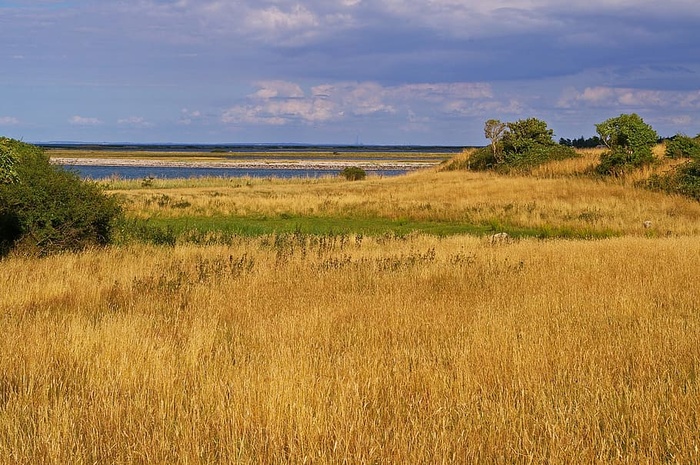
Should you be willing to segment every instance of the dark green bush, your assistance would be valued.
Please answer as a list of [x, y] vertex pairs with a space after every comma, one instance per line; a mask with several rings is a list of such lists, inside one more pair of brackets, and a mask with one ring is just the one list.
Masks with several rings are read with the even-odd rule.
[[700, 140], [692, 138], [682, 134], [677, 134], [677, 135], [666, 141], [666, 146], [665, 155], [670, 158], [700, 158]]
[[11, 149], [12, 145], [11, 140], [0, 136], [0, 184], [9, 184], [17, 181], [17, 175], [14, 167], [15, 163], [15, 157], [14, 157]]
[[[496, 120], [490, 120], [486, 122], [485, 133], [487, 138], [491, 138], [491, 144], [472, 153], [468, 160], [468, 169], [479, 170], [494, 169], [498, 171], [526, 170], [550, 161], [576, 157], [576, 153], [572, 148], [558, 144], [553, 139], [553, 130], [548, 129], [546, 122], [533, 118], [503, 124]], [[494, 127], [501, 130], [493, 132]]]
[[107, 244], [110, 239], [113, 222], [122, 212], [115, 198], [107, 196], [98, 185], [80, 180], [78, 175], [51, 164], [47, 155], [38, 147], [3, 137], [2, 141], [14, 158], [15, 182], [0, 185], [0, 253], [5, 254], [14, 248], [26, 253], [42, 255], [60, 251], [76, 251], [90, 246]]
[[560, 160], [578, 156], [572, 148], [556, 144], [551, 145], [534, 144], [523, 152], [512, 152], [506, 155], [506, 163], [510, 168], [525, 169], [534, 167], [550, 161]]
[[346, 167], [341, 171], [341, 175], [347, 180], [351, 181], [364, 180], [366, 177], [366, 172], [362, 168], [356, 167]]
[[669, 173], [662, 175], [652, 175], [646, 182], [646, 187], [656, 191], [660, 191], [672, 194], [680, 194], [694, 199], [700, 202], [700, 159], [696, 159], [679, 166]]
[[499, 163], [494, 155], [491, 146], [480, 148], [471, 153], [467, 161], [467, 168], [473, 170], [481, 171], [495, 168]]
[[655, 160], [652, 149], [657, 144], [658, 136], [655, 130], [647, 124], [636, 114], [623, 114], [618, 117], [611, 118], [595, 126], [601, 139], [608, 149], [601, 156], [597, 171], [602, 174], [619, 175], [630, 169], [634, 169], [649, 164]]

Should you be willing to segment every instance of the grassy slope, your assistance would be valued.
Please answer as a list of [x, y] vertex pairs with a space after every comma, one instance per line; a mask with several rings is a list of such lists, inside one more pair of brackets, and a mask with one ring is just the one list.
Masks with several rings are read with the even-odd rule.
[[[628, 235], [694, 235], [700, 233], [700, 205], [695, 202], [635, 188], [633, 183], [645, 172], [626, 179], [602, 180], [586, 174], [597, 159], [598, 153], [588, 150], [582, 158], [550, 164], [528, 175], [504, 177], [486, 173], [424, 171], [397, 178], [370, 178], [362, 183], [330, 178], [300, 180], [212, 179], [189, 182], [158, 180], [150, 188], [143, 188], [140, 182], [106, 181], [106, 186], [127, 201], [130, 218], [148, 222], [149, 227], [170, 229], [177, 236], [188, 230], [253, 235], [299, 231], [316, 234], [345, 233], [378, 234], [420, 232], [439, 235], [482, 234], [505, 231], [515, 236], [594, 238]], [[653, 226], [647, 229], [642, 226], [647, 219]]]

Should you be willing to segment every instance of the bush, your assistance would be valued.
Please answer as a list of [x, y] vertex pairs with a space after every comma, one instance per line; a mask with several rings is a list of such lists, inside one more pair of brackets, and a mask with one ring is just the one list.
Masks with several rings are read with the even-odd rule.
[[596, 129], [605, 146], [609, 149], [602, 154], [597, 171], [602, 174], [620, 175], [629, 169], [637, 168], [653, 162], [654, 158], [652, 149], [657, 142], [658, 136], [655, 130], [647, 124], [636, 114], [623, 114], [618, 117], [609, 119], [596, 125]]
[[466, 165], [468, 169], [480, 171], [492, 169], [496, 168], [500, 164], [496, 157], [491, 147], [487, 146], [476, 150], [471, 153], [466, 161]]
[[672, 194], [680, 194], [694, 199], [700, 202], [700, 158], [677, 167], [672, 171], [664, 175], [652, 175], [646, 182], [646, 187], [657, 191], [661, 191]]
[[691, 138], [685, 135], [677, 134], [677, 135], [666, 141], [666, 146], [665, 155], [670, 158], [700, 158], [700, 140]]
[[14, 167], [15, 163], [15, 159], [11, 150], [11, 140], [6, 138], [0, 138], [0, 184], [9, 184], [17, 181], [17, 174]]
[[345, 177], [345, 179], [351, 181], [364, 180], [366, 177], [366, 172], [362, 168], [356, 167], [346, 167], [341, 171], [341, 175]]
[[47, 155], [38, 147], [6, 138], [0, 140], [15, 160], [14, 169], [16, 176], [15, 182], [0, 185], [0, 254], [5, 254], [15, 247], [26, 253], [42, 255], [59, 251], [76, 251], [92, 245], [103, 245], [109, 243], [113, 222], [122, 212], [115, 198], [106, 195], [97, 184], [82, 181], [78, 175], [51, 164]]
[[576, 153], [572, 148], [557, 144], [553, 139], [553, 130], [548, 129], [546, 122], [533, 118], [503, 124], [496, 120], [486, 121], [485, 132], [486, 137], [491, 139], [491, 144], [472, 153], [468, 160], [468, 168], [476, 170], [495, 169], [499, 171], [504, 171], [528, 169], [549, 161], [575, 157]]

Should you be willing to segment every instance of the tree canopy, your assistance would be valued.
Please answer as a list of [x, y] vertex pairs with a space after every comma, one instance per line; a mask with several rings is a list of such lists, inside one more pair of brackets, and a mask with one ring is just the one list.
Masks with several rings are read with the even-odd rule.
[[0, 184], [7, 184], [16, 182], [17, 178], [17, 174], [14, 167], [15, 163], [15, 160], [12, 154], [11, 147], [11, 140], [4, 137], [0, 137]]
[[527, 169], [553, 159], [569, 158], [576, 155], [572, 148], [558, 145], [553, 139], [554, 131], [548, 127], [547, 122], [534, 118], [528, 118], [512, 122], [504, 123], [495, 119], [486, 120], [484, 131], [485, 137], [491, 141], [490, 146], [478, 150], [470, 157], [469, 164], [470, 168], [479, 170], [488, 169], [508, 170], [513, 169]]
[[657, 142], [658, 138], [656, 131], [639, 116], [634, 114], [623, 114], [617, 117], [609, 119], [596, 125], [596, 129], [603, 143], [609, 149], [601, 155], [601, 162], [597, 171], [606, 174], [619, 174], [629, 168], [635, 168], [652, 162], [654, 158], [652, 149]]

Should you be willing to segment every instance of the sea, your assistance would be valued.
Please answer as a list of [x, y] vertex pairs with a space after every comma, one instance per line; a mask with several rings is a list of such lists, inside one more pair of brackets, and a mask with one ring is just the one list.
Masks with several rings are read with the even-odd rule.
[[[354, 161], [353, 155], [357, 156], [356, 161], [373, 161], [366, 155], [373, 153], [381, 154], [377, 161], [406, 160], [401, 154], [411, 153], [418, 154], [422, 153], [444, 155], [446, 159], [462, 151], [465, 147], [449, 146], [382, 145], [320, 145], [298, 144], [172, 144], [96, 143], [51, 142], [36, 144], [47, 149], [62, 149], [120, 152], [146, 151], [151, 152], [211, 152], [220, 155], [230, 152], [235, 154], [232, 159], [245, 160], [248, 152], [251, 158], [260, 159], [266, 153], [290, 153], [284, 159], [297, 160], [304, 160], [304, 153], [329, 154], [328, 157], [313, 156], [314, 161], [332, 161], [340, 158], [344, 161]], [[308, 168], [265, 168], [177, 167], [113, 166], [105, 165], [63, 165], [67, 169], [73, 171], [85, 179], [102, 179], [111, 178], [130, 179], [159, 178], [163, 179], [207, 177], [302, 178], [315, 178], [329, 176], [337, 176], [341, 170], [337, 169], [312, 167]], [[389, 176], [396, 176], [408, 173], [409, 169], [384, 168], [367, 170], [368, 175]]]
[[[302, 168], [289, 169], [281, 168], [235, 168], [169, 167], [114, 166], [87, 165], [61, 165], [66, 169], [74, 172], [84, 179], [98, 180], [103, 179], [143, 179], [150, 178], [163, 179], [213, 177], [219, 177], [226, 178], [230, 177], [273, 178], [316, 178], [339, 175], [342, 170], [334, 169]], [[396, 176], [404, 174], [411, 170], [403, 169], [379, 169], [375, 170], [366, 170], [368, 175], [385, 176]]]

